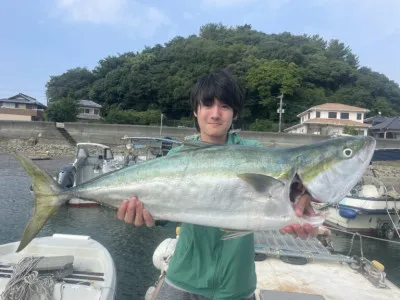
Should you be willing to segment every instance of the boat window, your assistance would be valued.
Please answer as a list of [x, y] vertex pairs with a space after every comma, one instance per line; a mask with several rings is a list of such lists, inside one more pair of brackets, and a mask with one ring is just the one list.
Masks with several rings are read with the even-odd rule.
[[84, 148], [79, 148], [78, 150], [77, 157], [79, 158], [83, 158], [88, 156], [88, 155]]
[[113, 159], [113, 157], [112, 153], [110, 149], [106, 149], [105, 154], [105, 159], [108, 160]]

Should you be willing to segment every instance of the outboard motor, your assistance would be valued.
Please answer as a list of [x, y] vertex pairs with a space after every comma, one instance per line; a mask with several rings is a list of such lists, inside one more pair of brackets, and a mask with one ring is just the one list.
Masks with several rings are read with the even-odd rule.
[[73, 187], [76, 173], [76, 168], [71, 164], [69, 164], [62, 167], [61, 167], [60, 171], [58, 175], [58, 180], [57, 180], [60, 185], [65, 188], [69, 188]]

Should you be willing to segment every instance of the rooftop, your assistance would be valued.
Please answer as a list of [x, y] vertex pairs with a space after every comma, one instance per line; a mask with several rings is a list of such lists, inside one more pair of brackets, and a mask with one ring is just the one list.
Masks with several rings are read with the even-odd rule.
[[78, 100], [78, 102], [80, 105], [88, 107], [101, 108], [102, 106], [93, 101], [89, 100]]
[[326, 103], [320, 105], [314, 106], [301, 113], [297, 115], [299, 117], [310, 111], [317, 111], [315, 110], [322, 111], [336, 111], [355, 112], [369, 112], [369, 110], [364, 108], [337, 103]]
[[310, 119], [302, 123], [303, 124], [325, 124], [343, 126], [350, 126], [363, 127], [367, 128], [371, 125], [351, 120], [337, 119], [336, 119], [316, 118], [314, 119]]
[[385, 121], [382, 122], [371, 127], [371, 130], [375, 131], [376, 130], [400, 130], [400, 116], [395, 116], [397, 117], [387, 117]]
[[46, 105], [43, 104], [39, 102], [34, 98], [21, 93], [20, 93], [16, 95], [8, 98], [0, 99], [0, 102], [14, 103], [25, 104], [34, 104], [38, 106], [38, 108], [46, 108]]

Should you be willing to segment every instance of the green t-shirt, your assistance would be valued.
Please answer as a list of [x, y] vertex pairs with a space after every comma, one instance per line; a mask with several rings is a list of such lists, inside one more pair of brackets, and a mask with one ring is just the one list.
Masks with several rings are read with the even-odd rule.
[[[166, 277], [168, 282], [177, 287], [192, 293], [197, 294], [212, 299], [218, 299], [241, 300], [251, 295], [256, 290], [256, 277], [254, 259], [254, 235], [250, 234], [242, 237], [225, 240], [220, 240], [224, 233], [219, 228], [196, 225], [187, 223], [182, 223], [181, 230], [177, 245], [169, 265]], [[242, 139], [237, 133], [228, 134], [227, 144], [232, 144], [262, 146], [258, 141]], [[171, 150], [169, 154], [179, 151], [179, 146]], [[200, 136], [193, 136], [189, 140], [200, 140]]]

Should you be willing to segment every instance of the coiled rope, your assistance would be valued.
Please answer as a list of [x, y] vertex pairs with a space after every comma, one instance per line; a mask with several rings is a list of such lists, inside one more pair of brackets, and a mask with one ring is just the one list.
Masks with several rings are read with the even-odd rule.
[[39, 271], [34, 271], [34, 268], [43, 257], [25, 257], [14, 266], [12, 275], [6, 286], [4, 291], [1, 295], [2, 300], [29, 300], [42, 297], [46, 300], [52, 300], [55, 281], [52, 275], [39, 275]]

